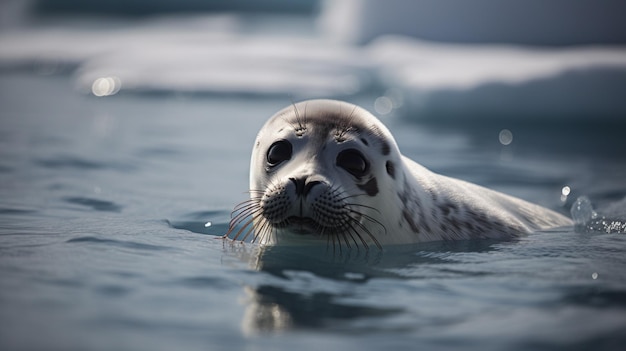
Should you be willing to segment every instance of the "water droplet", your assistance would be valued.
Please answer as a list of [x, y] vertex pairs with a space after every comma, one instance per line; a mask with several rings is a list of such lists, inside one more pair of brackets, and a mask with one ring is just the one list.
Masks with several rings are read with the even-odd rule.
[[564, 186], [561, 190], [561, 194], [560, 199], [563, 204], [565, 204], [567, 201], [568, 197], [571, 192], [571, 188], [568, 186]]
[[586, 225], [593, 219], [597, 218], [597, 214], [594, 210], [590, 200], [584, 196], [580, 196], [572, 206], [570, 212], [573, 219], [576, 225], [582, 226]]
[[571, 190], [572, 189], [568, 186], [564, 186], [562, 189], [562, 195], [564, 196], [568, 196], [570, 194]]

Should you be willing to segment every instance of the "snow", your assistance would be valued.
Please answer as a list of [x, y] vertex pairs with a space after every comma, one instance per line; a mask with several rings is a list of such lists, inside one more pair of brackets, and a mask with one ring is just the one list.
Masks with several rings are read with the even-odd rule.
[[338, 41], [356, 43], [366, 43], [382, 35], [394, 34], [413, 37], [423, 40], [454, 43], [511, 43], [527, 45], [568, 45], [609, 44], [626, 44], [626, 23], [623, 19], [623, 15], [626, 11], [626, 3], [620, 0], [414, 0], [325, 0], [320, 17], [319, 24], [326, 36]]
[[155, 92], [222, 94], [281, 95], [299, 99], [319, 97], [339, 98], [378, 91], [378, 105], [383, 113], [396, 113], [415, 118], [440, 118], [457, 119], [483, 117], [498, 118], [552, 118], [623, 119], [626, 114], [626, 45], [585, 45], [561, 47], [545, 47], [498, 44], [437, 43], [404, 36], [380, 36], [363, 46], [329, 39], [316, 33], [297, 33], [297, 25], [290, 21], [281, 33], [256, 33], [237, 15], [214, 15], [210, 16], [160, 18], [131, 23], [104, 26], [60, 23], [36, 26], [17, 27], [0, 32], [0, 68], [38, 66], [47, 73], [55, 73], [55, 67], [71, 66], [77, 90], [85, 93], [106, 96], [121, 92]]

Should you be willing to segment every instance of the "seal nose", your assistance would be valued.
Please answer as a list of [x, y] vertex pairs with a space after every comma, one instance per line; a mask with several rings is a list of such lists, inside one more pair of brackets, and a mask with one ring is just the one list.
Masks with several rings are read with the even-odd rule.
[[299, 178], [289, 178], [289, 180], [293, 182], [295, 185], [296, 190], [295, 191], [297, 196], [306, 196], [314, 186], [319, 184], [322, 182], [320, 181], [307, 181], [307, 179], [303, 177]]

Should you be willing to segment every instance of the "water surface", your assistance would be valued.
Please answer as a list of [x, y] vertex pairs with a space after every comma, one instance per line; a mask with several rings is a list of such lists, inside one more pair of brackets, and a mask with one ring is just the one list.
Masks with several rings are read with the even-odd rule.
[[[566, 228], [529, 235], [515, 241], [488, 241], [420, 244], [334, 255], [325, 248], [260, 247], [224, 242], [218, 237], [226, 231], [231, 209], [247, 196], [249, 154], [256, 132], [270, 115], [291, 102], [286, 96], [254, 97], [237, 95], [137, 94], [123, 93], [103, 99], [77, 92], [71, 74], [44, 75], [30, 70], [4, 70], [0, 75], [0, 343], [2, 349], [103, 350], [150, 350], [316, 349], [371, 350], [392, 347], [435, 349], [459, 348], [479, 350], [620, 349], [626, 342], [626, 236]], [[424, 123], [409, 115], [383, 117], [405, 154], [437, 172], [465, 179], [536, 202], [567, 214], [576, 197], [586, 194], [600, 213], [608, 206], [619, 215], [626, 192], [626, 162], [623, 125], [539, 120], [511, 123], [505, 120], [470, 123]], [[349, 98], [373, 111], [376, 94], [362, 93]], [[513, 141], [505, 146], [497, 139], [503, 128], [512, 131]]]

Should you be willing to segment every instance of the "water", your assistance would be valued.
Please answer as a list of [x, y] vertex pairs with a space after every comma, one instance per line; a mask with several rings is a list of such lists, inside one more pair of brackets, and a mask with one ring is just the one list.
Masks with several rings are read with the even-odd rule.
[[[102, 99], [76, 91], [75, 75], [6, 68], [0, 75], [0, 344], [6, 350], [118, 350], [339, 349], [350, 350], [400, 348], [493, 350], [560, 349], [620, 349], [626, 341], [626, 235], [568, 228], [530, 235], [516, 241], [433, 243], [333, 255], [323, 247], [304, 249], [233, 244], [222, 241], [232, 208], [246, 197], [249, 154], [255, 134], [268, 116], [290, 103], [288, 97], [273, 95], [262, 97], [232, 94], [120, 94]], [[480, 123], [417, 122], [409, 115], [383, 117], [405, 154], [437, 172], [469, 180], [567, 213], [579, 196], [588, 196], [597, 213], [623, 220], [626, 170], [623, 124], [589, 123], [484, 121]], [[377, 95], [363, 91], [349, 99], [373, 111]], [[499, 137], [505, 128], [511, 133], [508, 145], [500, 144]]]

